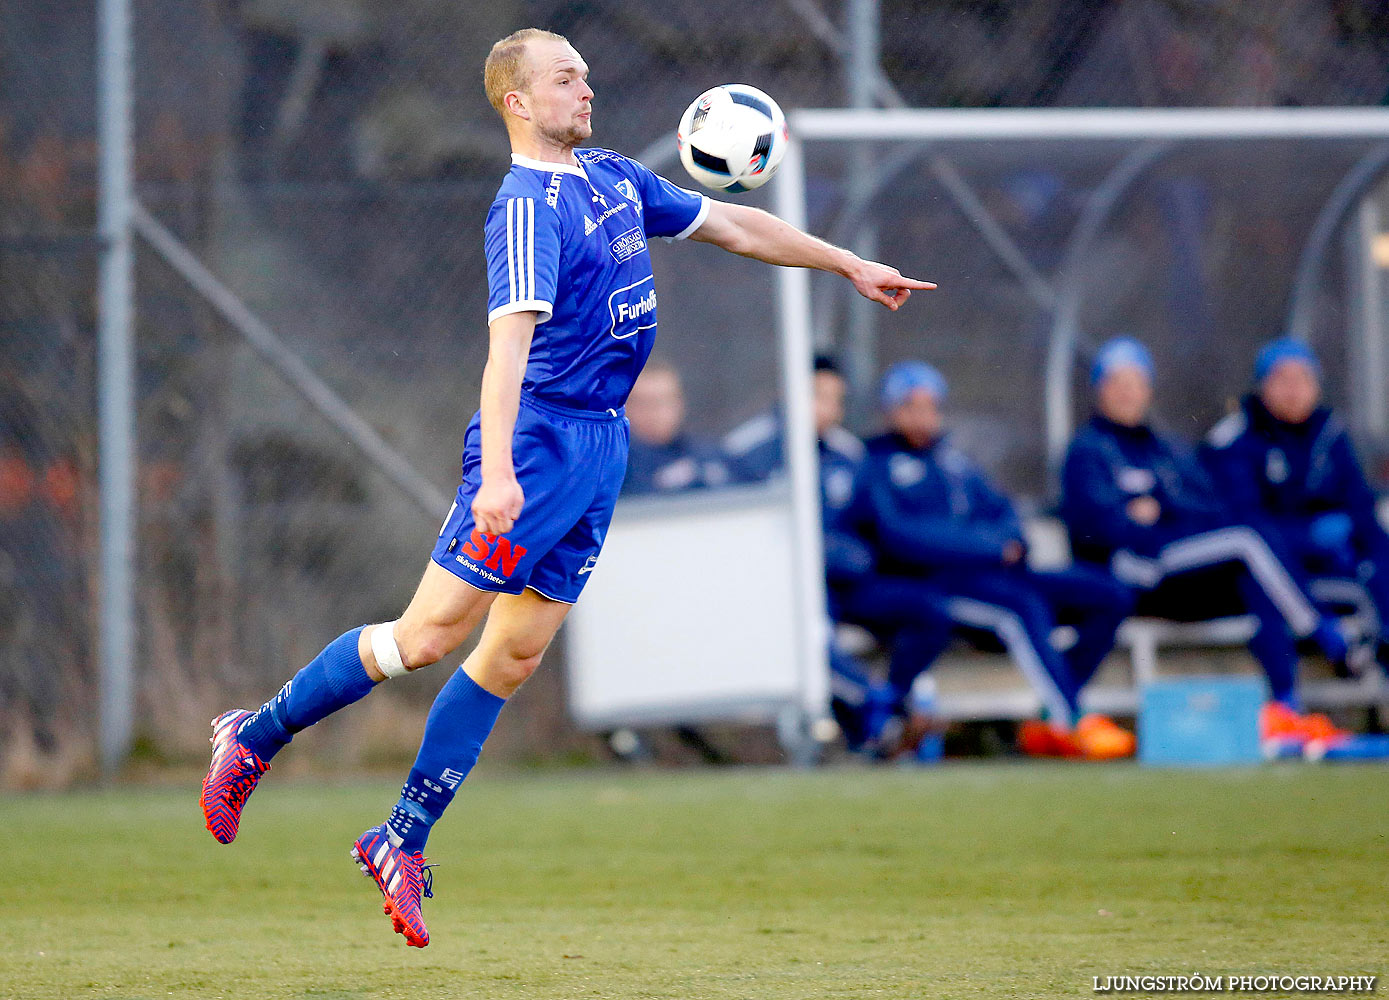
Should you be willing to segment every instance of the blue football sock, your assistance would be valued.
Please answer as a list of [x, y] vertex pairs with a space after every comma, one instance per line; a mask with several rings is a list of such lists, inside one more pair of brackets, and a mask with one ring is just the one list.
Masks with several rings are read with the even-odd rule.
[[294, 734], [312, 725], [338, 710], [359, 700], [372, 690], [376, 682], [368, 674], [358, 652], [358, 642], [363, 626], [345, 633], [327, 645], [321, 653], [284, 685], [280, 692], [243, 723], [237, 733], [237, 740], [266, 762], [291, 741]]
[[408, 854], [423, 850], [433, 824], [443, 813], [477, 760], [483, 744], [493, 728], [505, 700], [485, 690], [460, 668], [441, 689], [430, 710], [417, 759], [402, 789], [401, 797], [387, 821], [389, 838]]

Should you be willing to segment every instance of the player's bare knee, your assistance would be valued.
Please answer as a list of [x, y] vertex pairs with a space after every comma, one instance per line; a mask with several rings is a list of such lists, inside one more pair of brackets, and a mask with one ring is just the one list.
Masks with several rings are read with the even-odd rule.
[[413, 634], [399, 642], [401, 655], [406, 671], [413, 671], [437, 663], [451, 652], [452, 646], [447, 637], [431, 630]]
[[544, 650], [532, 655], [518, 655], [514, 652], [510, 651], [492, 659], [490, 673], [499, 684], [513, 691], [521, 686], [539, 667]]

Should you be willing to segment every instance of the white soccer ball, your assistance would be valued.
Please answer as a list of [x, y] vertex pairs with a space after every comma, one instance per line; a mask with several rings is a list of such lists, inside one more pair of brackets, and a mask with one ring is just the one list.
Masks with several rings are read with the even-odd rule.
[[677, 133], [679, 156], [688, 173], [699, 183], [708, 188], [737, 193], [759, 188], [771, 178], [784, 156], [790, 137], [783, 112], [772, 98], [757, 88], [743, 84], [725, 84], [706, 91], [692, 102], [682, 116]]

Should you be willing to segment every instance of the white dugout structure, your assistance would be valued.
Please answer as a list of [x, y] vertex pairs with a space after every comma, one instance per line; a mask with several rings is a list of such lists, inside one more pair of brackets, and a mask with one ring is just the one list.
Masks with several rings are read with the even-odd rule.
[[[580, 724], [597, 728], [717, 720], [776, 722], [792, 759], [810, 760], [817, 720], [826, 714], [829, 685], [818, 480], [810, 403], [810, 375], [817, 330], [809, 272], [782, 268], [777, 275], [782, 393], [789, 426], [785, 488], [620, 507], [603, 561], [570, 623], [570, 706]], [[1298, 258], [1287, 329], [1307, 335], [1312, 296], [1342, 223], [1367, 201], [1365, 197], [1389, 165], [1389, 109], [800, 110], [789, 115], [792, 142], [772, 186], [777, 215], [808, 229], [807, 162], [825, 144], [874, 143], [878, 149], [956, 147], [965, 144], [1069, 140], [1116, 143], [1124, 152], [1087, 202], [1071, 234], [1065, 257], [1051, 282], [1034, 270], [960, 175], [938, 161], [933, 171], [974, 227], [1050, 317], [1042, 411], [1048, 460], [1054, 465], [1072, 434], [1076, 401], [1072, 398], [1082, 296], [1079, 277], [1087, 253], [1121, 199], [1148, 170], [1176, 149], [1204, 142], [1359, 140], [1369, 144], [1327, 199]], [[1351, 337], [1351, 411], [1357, 425], [1374, 433], [1389, 433], [1389, 348], [1379, 310], [1381, 291], [1364, 275], [1356, 286]], [[1014, 692], [999, 699], [1005, 714], [1016, 714], [1019, 697]], [[872, 196], [873, 184], [858, 177], [860, 205]], [[986, 697], [971, 702], [987, 714]], [[1362, 211], [1361, 224], [1378, 229]]]

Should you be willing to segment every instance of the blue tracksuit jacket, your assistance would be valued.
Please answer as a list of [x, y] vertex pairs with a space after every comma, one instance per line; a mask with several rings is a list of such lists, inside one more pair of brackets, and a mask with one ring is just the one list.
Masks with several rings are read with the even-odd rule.
[[1022, 525], [1010, 501], [993, 487], [975, 464], [944, 437], [922, 449], [914, 449], [899, 434], [886, 434], [867, 441], [865, 459], [850, 503], [845, 508], [840, 525], [873, 547], [881, 571], [928, 575], [963, 569], [1001, 566], [1004, 549], [1010, 541], [1023, 541]]
[[[839, 524], [865, 541], [873, 551], [879, 573], [891, 578], [918, 581], [943, 596], [947, 616], [961, 625], [993, 631], [1004, 643], [1054, 719], [1065, 725], [1079, 716], [1078, 694], [1113, 645], [1116, 630], [1133, 605], [1127, 589], [1104, 573], [1085, 568], [1035, 573], [1023, 563], [1006, 564], [1003, 556], [1012, 543], [1025, 542], [1021, 523], [1011, 502], [991, 484], [978, 467], [945, 437], [918, 449], [897, 433], [870, 439], [852, 498]], [[1078, 639], [1063, 656], [1051, 645], [1051, 629], [1063, 618], [1075, 624]]]
[[1243, 399], [1240, 409], [1219, 422], [1210, 432], [1201, 452], [1206, 465], [1236, 515], [1280, 536], [1286, 547], [1314, 566], [1350, 572], [1356, 562], [1385, 545], [1384, 532], [1376, 517], [1376, 498], [1360, 466], [1346, 428], [1328, 408], [1319, 408], [1301, 425], [1292, 425], [1274, 418], [1255, 395]]
[[[1067, 527], [1074, 556], [1079, 561], [1108, 566], [1114, 553], [1124, 549], [1149, 558], [1156, 555], [1163, 546], [1177, 539], [1231, 524], [1231, 517], [1193, 451], [1180, 442], [1152, 430], [1146, 425], [1130, 429], [1096, 414], [1075, 435], [1063, 464], [1060, 514]], [[1140, 496], [1152, 496], [1161, 506], [1161, 516], [1152, 526], [1137, 525], [1125, 512], [1126, 503]]]
[[[851, 499], [858, 470], [864, 455], [864, 445], [851, 431], [835, 426], [817, 441], [821, 494], [821, 505], [825, 536], [825, 558], [827, 574], [832, 583], [851, 582], [871, 571], [874, 559], [862, 540], [838, 528], [843, 511]], [[734, 482], [745, 483], [768, 481], [784, 474], [784, 420], [779, 410], [771, 410], [750, 419], [731, 431], [723, 440], [723, 451]]]

